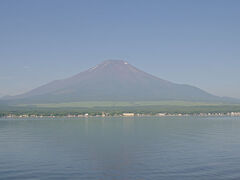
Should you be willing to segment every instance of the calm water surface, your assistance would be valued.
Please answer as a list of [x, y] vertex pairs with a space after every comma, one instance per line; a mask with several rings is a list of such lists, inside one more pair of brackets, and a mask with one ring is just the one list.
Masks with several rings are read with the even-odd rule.
[[240, 117], [137, 117], [135, 118], [85, 118], [27, 119], [0, 119], [0, 179], [6, 180], [11, 179], [98, 179], [106, 180], [111, 179], [117, 180], [120, 179], [135, 179], [139, 180], [146, 179], [183, 180], [188, 180], [220, 179], [224, 180], [233, 179], [240, 180]]

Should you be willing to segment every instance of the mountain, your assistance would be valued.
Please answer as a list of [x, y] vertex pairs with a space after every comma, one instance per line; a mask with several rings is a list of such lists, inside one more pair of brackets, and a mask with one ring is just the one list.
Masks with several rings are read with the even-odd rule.
[[120, 60], [107, 60], [96, 66], [69, 78], [54, 81], [23, 94], [6, 98], [4, 99], [10, 102], [39, 103], [55, 103], [66, 102], [89, 101], [149, 101], [172, 100], [195, 101], [204, 101], [208, 102], [219, 101], [223, 101], [223, 99], [208, 93], [194, 86], [173, 83], [159, 78], [142, 71], [131, 65], [128, 62]]

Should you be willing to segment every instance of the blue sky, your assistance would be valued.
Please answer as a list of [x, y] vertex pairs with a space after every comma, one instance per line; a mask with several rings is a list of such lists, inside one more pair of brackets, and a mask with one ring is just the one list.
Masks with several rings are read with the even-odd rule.
[[190, 84], [201, 88], [211, 93], [222, 96], [240, 97], [240, 0], [200, 0], [196, 1], [188, 0], [168, 0], [164, 1], [156, 0], [123, 0], [119, 1], [115, 0], [67, 0], [63, 1], [59, 0], [0, 0], [0, 95], [21, 93], [56, 79], [68, 77], [87, 69], [107, 59], [123, 59], [143, 70], [164, 79], [179, 83]]

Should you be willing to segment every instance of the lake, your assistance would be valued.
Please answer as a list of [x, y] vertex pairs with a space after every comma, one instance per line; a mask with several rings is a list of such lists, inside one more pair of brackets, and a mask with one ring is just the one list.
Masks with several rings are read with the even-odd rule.
[[25, 119], [0, 119], [0, 179], [6, 180], [11, 179], [82, 179], [98, 179], [105, 180], [112, 179], [116, 180], [120, 179], [127, 180], [131, 179], [142, 180], [148, 179], [179, 180], [187, 180], [222, 179], [222, 180], [233, 179], [240, 180], [240, 117], [197, 117], [132, 117], [127, 118], [119, 117], [93, 118], [38, 118], [33, 119], [29, 118]]

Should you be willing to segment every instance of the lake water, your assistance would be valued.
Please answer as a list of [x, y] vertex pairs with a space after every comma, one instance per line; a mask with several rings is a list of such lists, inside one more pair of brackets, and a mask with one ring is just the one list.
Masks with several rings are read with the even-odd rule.
[[132, 118], [110, 117], [108, 118], [58, 118], [52, 119], [48, 118], [36, 119], [0, 119], [0, 179], [6, 180], [11, 179], [97, 179], [105, 180], [112, 179], [116, 180], [121, 179], [127, 180], [132, 179], [143, 180], [148, 179], [181, 180], [199, 180], [220, 179], [224, 180], [233, 179], [240, 180], [240, 117], [136, 117]]

